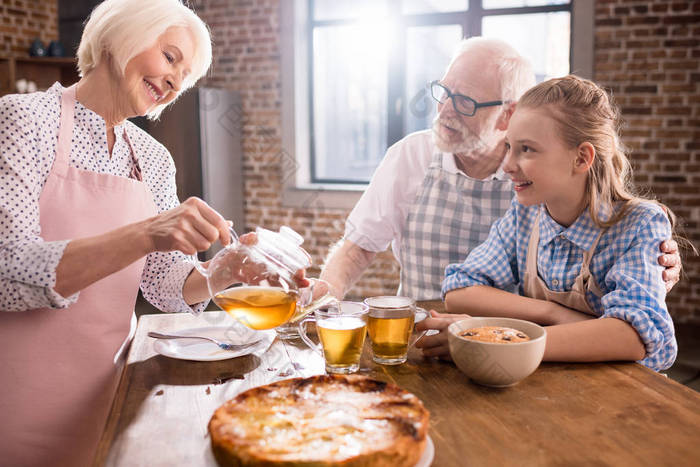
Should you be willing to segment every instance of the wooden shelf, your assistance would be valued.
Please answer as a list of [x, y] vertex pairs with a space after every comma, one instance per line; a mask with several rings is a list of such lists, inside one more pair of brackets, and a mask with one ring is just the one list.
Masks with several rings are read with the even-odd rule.
[[23, 78], [29, 81], [34, 81], [37, 85], [38, 90], [44, 90], [50, 87], [54, 82], [58, 81], [65, 86], [78, 82], [77, 61], [74, 57], [41, 57], [19, 56], [0, 56], [0, 96], [17, 92], [15, 85], [16, 81]]

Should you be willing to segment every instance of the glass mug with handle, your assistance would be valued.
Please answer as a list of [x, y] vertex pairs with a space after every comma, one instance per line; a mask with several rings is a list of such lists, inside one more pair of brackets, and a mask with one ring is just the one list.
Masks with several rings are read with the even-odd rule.
[[337, 302], [335, 298], [328, 294], [318, 294], [317, 289], [321, 283], [327, 291], [327, 286], [321, 280], [309, 279], [311, 286], [299, 289], [294, 275], [311, 265], [310, 255], [300, 246], [303, 242], [303, 238], [291, 228], [283, 225], [277, 233], [260, 227], [256, 228], [256, 242], [249, 244], [242, 243], [234, 230], [230, 229], [231, 243], [222, 248], [208, 263], [200, 263], [195, 255], [187, 258], [205, 278], [209, 292], [215, 304], [234, 318], [248, 327], [256, 330], [271, 329], [286, 323], [295, 316], [303, 316], [318, 308]]
[[[331, 373], [348, 374], [358, 371], [367, 328], [368, 308], [365, 304], [358, 302], [341, 301], [337, 304], [326, 309], [317, 309], [314, 314], [303, 319], [298, 325], [300, 337], [308, 346], [324, 356], [326, 372]], [[310, 321], [315, 321], [320, 344], [315, 344], [307, 335], [306, 326]]]
[[[298, 307], [297, 310], [288, 322], [282, 324], [274, 329], [280, 339], [287, 340], [300, 338], [298, 324], [308, 313], [305, 308]], [[330, 286], [326, 281], [319, 279], [308, 279], [313, 285], [311, 292], [311, 301], [321, 300], [320, 304], [323, 306], [336, 303], [338, 301], [330, 296]]]
[[369, 307], [368, 332], [370, 338], [374, 362], [386, 365], [396, 365], [406, 362], [409, 344], [417, 339], [412, 339], [416, 314], [416, 303], [414, 299], [408, 297], [394, 296], [379, 296], [367, 298], [364, 302]]

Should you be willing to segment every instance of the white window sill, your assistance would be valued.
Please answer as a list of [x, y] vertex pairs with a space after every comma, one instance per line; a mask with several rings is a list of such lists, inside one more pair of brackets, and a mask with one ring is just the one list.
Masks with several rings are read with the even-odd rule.
[[316, 184], [300, 185], [295, 187], [289, 186], [284, 188], [282, 200], [282, 205], [287, 207], [324, 210], [322, 209], [336, 209], [351, 210], [360, 198], [366, 186], [358, 185], [346, 185], [334, 184], [330, 185]]

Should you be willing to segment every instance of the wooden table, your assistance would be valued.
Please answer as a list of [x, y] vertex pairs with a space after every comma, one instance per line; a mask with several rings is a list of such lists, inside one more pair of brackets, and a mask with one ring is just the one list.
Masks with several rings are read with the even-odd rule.
[[[544, 364], [532, 375], [509, 389], [493, 389], [472, 384], [452, 363], [423, 358], [415, 349], [410, 352], [408, 363], [398, 366], [376, 366], [365, 354], [361, 372], [381, 380], [390, 381], [416, 394], [431, 412], [430, 434], [435, 446], [434, 466], [495, 465], [700, 465], [700, 394], [637, 364]], [[206, 424], [216, 408], [245, 389], [288, 377], [323, 373], [323, 363], [320, 357], [296, 341], [286, 343], [276, 340], [265, 354], [212, 362], [191, 362], [168, 358], [154, 353], [152, 339], [145, 336], [149, 330], [168, 331], [210, 325], [218, 315], [206, 313], [205, 318], [181, 314], [141, 316], [128, 360], [96, 458], [96, 465], [123, 466], [207, 465], [211, 460]], [[292, 361], [301, 364], [294, 369]]]

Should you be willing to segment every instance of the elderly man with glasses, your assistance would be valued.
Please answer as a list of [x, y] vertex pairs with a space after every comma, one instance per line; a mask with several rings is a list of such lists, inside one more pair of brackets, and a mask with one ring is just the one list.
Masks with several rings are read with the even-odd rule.
[[[389, 148], [365, 192], [347, 219], [344, 238], [332, 248], [321, 274], [337, 297], [343, 297], [369, 265], [378, 252], [385, 251], [390, 244], [401, 267], [399, 294], [419, 300], [440, 300], [445, 268], [448, 264], [462, 261], [471, 250], [486, 239], [492, 223], [507, 211], [513, 196], [511, 182], [500, 167], [506, 152], [504, 140], [510, 117], [520, 96], [536, 82], [530, 63], [503, 41], [483, 38], [470, 38], [461, 43], [443, 78], [431, 84], [431, 93], [437, 104], [437, 114], [432, 129], [410, 134]], [[669, 289], [677, 282], [680, 269], [680, 259], [674, 242], [664, 242], [664, 251], [670, 254], [660, 256], [659, 262], [669, 268], [663, 273]]]

